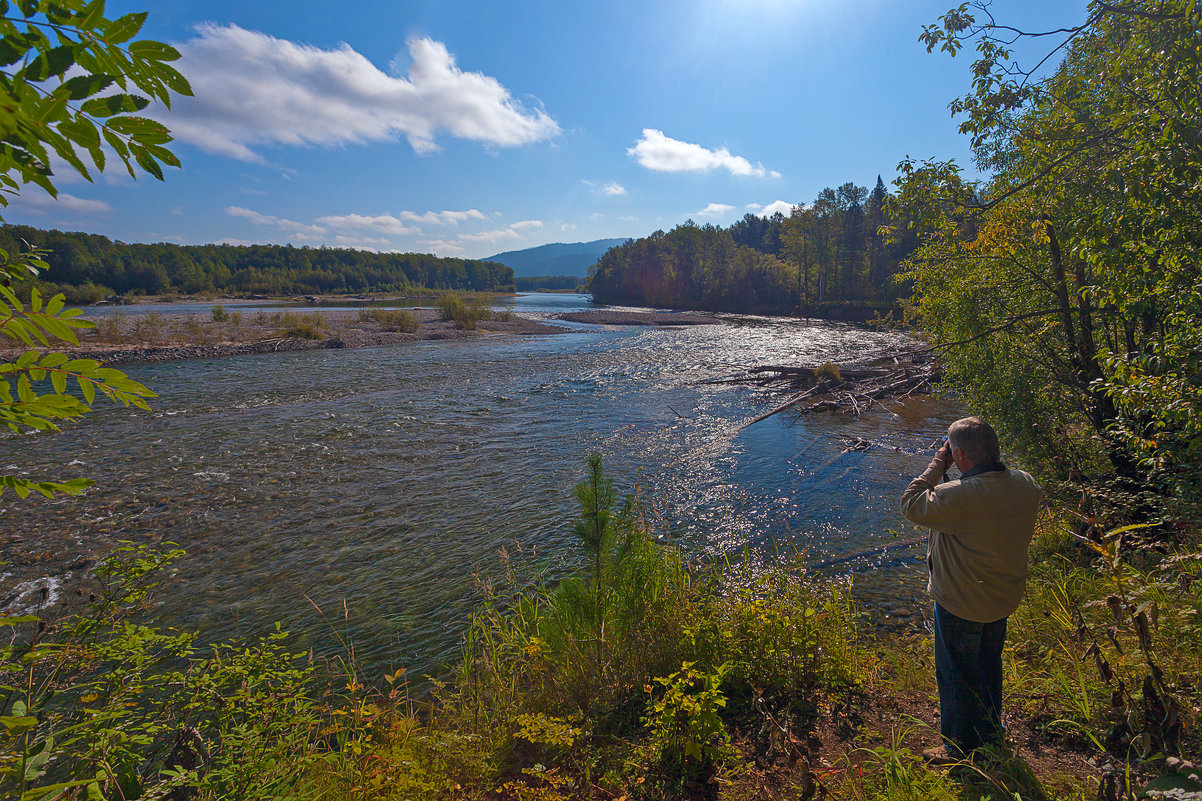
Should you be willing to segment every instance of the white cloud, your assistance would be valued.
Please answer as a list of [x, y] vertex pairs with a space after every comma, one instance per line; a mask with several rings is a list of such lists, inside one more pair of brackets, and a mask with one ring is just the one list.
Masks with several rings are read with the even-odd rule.
[[500, 241], [521, 239], [524, 231], [541, 228], [544, 224], [540, 220], [524, 220], [512, 224], [506, 228], [460, 235], [460, 240], [464, 241], [496, 243]]
[[780, 178], [780, 173], [766, 170], [761, 163], [753, 165], [744, 157], [734, 155], [724, 147], [712, 151], [698, 144], [690, 143], [667, 137], [662, 131], [646, 128], [635, 146], [627, 149], [627, 154], [635, 158], [642, 167], [661, 172], [708, 172], [718, 168], [724, 169], [737, 176]]
[[253, 148], [260, 145], [332, 145], [391, 140], [402, 135], [419, 154], [436, 150], [439, 132], [496, 146], [517, 146], [550, 138], [561, 132], [557, 123], [541, 108], [526, 109], [497, 79], [479, 72], [461, 72], [445, 45], [428, 38], [412, 38], [407, 45], [412, 60], [406, 78], [386, 74], [347, 44], [329, 51], [233, 26], [199, 25], [196, 37], [177, 45], [183, 56], [177, 66], [189, 79], [196, 97], [176, 99], [172, 109], [155, 112], [177, 138], [211, 152], [249, 161], [263, 161]]
[[787, 217], [791, 214], [793, 208], [797, 205], [783, 200], [777, 200], [765, 206], [754, 203], [747, 205], [746, 209], [762, 217], [767, 218], [778, 212]]
[[567, 231], [576, 230], [577, 228], [576, 224], [564, 222], [565, 223], [561, 223], [560, 228], [563, 231]]
[[444, 240], [421, 240], [419, 244], [429, 247], [431, 252], [440, 253], [463, 253], [465, 249], [460, 242]]
[[238, 206], [230, 206], [224, 210], [231, 216], [243, 218], [256, 225], [275, 227], [287, 232], [291, 238], [303, 241], [319, 241], [327, 234], [326, 229], [320, 226], [304, 223], [264, 214]]
[[610, 182], [601, 187], [602, 194], [609, 196], [622, 196], [627, 194], [627, 190], [621, 185], [615, 182]]
[[706, 217], [721, 217], [726, 215], [730, 212], [734, 210], [734, 206], [717, 203], [711, 203], [697, 212], [697, 216]]
[[469, 209], [464, 211], [444, 211], [438, 212], [430, 211], [420, 214], [410, 211], [402, 211], [399, 215], [402, 219], [417, 223], [458, 226], [459, 223], [472, 219], [483, 220], [487, 219], [483, 213], [476, 209]]
[[403, 222], [395, 216], [389, 215], [370, 216], [358, 214], [324, 216], [317, 218], [315, 222], [337, 229], [373, 229], [389, 235], [400, 236], [415, 233], [420, 229], [405, 226]]
[[343, 235], [336, 235], [332, 241], [336, 244], [345, 247], [363, 250], [377, 250], [382, 246], [392, 247], [388, 240], [370, 237], [359, 237]]
[[112, 207], [104, 201], [84, 199], [67, 193], [60, 192], [56, 199], [40, 191], [28, 191], [27, 193], [10, 199], [9, 207], [14, 210], [43, 212], [48, 211], [63, 211], [81, 214], [105, 214], [113, 211]]

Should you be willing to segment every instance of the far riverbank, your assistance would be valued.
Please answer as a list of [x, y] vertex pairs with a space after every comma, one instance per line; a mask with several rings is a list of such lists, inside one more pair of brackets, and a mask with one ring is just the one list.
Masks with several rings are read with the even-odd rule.
[[[165, 314], [155, 311], [136, 313], [129, 307], [114, 307], [104, 316], [89, 315], [97, 327], [81, 332], [79, 345], [56, 348], [74, 358], [92, 358], [110, 364], [128, 364], [261, 353], [302, 351], [335, 348], [362, 348], [429, 340], [441, 340], [503, 335], [542, 335], [563, 333], [565, 328], [502, 312], [476, 322], [474, 329], [467, 329], [452, 320], [442, 320], [438, 310], [428, 308], [386, 309], [377, 307], [354, 310], [340, 309], [282, 310], [264, 306], [252, 312], [245, 310], [226, 311], [224, 306], [216, 306], [201, 313]], [[11, 359], [26, 348], [0, 348], [0, 358]]]

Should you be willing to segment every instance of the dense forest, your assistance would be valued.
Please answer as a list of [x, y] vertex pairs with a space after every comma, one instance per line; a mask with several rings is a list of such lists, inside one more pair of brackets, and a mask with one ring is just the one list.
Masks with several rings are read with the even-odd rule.
[[146, 294], [215, 292], [220, 293], [286, 294], [349, 293], [376, 291], [405, 291], [419, 288], [480, 291], [513, 291], [513, 270], [499, 263], [421, 254], [379, 253], [361, 250], [262, 245], [242, 246], [228, 245], [124, 244], [100, 235], [10, 225], [0, 228], [0, 247], [11, 253], [37, 248], [49, 251], [45, 259], [50, 267], [39, 277], [62, 287], [86, 288], [89, 296], [79, 298], [82, 302], [113, 294]]
[[825, 188], [812, 204], [794, 206], [789, 217], [779, 213], [766, 217], [748, 214], [727, 229], [708, 224], [702, 227], [690, 220], [669, 232], [658, 231], [645, 238], [628, 241], [611, 249], [591, 268], [588, 287], [598, 302], [744, 312], [824, 315], [839, 307], [879, 311], [889, 309], [901, 291], [893, 280], [906, 256], [919, 245], [908, 226], [897, 226], [891, 239], [886, 189], [879, 175], [874, 190], [848, 182], [835, 189]]

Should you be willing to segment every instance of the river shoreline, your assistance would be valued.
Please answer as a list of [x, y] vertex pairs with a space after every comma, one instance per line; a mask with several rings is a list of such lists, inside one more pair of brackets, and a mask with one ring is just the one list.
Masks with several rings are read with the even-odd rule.
[[[434, 340], [562, 334], [565, 328], [510, 314], [496, 315], [496, 319], [480, 320], [473, 331], [459, 327], [454, 321], [442, 320], [437, 310], [422, 308], [403, 309], [325, 310], [319, 309], [273, 311], [266, 307], [253, 314], [231, 310], [221, 321], [211, 315], [122, 315], [116, 306], [116, 314], [98, 320], [95, 328], [82, 332], [77, 347], [64, 343], [53, 348], [74, 358], [90, 358], [109, 364], [131, 364], [264, 353], [343, 348], [362, 348]], [[417, 327], [413, 331], [388, 330], [396, 327], [395, 319], [373, 317], [375, 310], [386, 315], [405, 312]], [[0, 348], [0, 358], [11, 360], [27, 348]]]

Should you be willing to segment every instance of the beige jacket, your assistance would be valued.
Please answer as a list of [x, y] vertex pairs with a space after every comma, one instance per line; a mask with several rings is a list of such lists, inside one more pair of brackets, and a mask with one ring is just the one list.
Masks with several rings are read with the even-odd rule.
[[1018, 607], [1028, 571], [1028, 553], [1043, 492], [1029, 473], [1011, 469], [979, 474], [967, 479], [940, 483], [944, 465], [935, 459], [924, 473], [909, 484], [901, 499], [901, 511], [908, 520], [931, 528], [928, 544], [929, 595], [949, 612], [967, 620], [985, 623], [1005, 618]]

